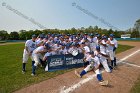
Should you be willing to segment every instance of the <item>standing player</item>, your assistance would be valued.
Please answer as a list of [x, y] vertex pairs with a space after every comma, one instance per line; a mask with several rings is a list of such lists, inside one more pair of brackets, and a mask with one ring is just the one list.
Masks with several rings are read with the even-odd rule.
[[116, 39], [115, 39], [113, 34], [110, 34], [111, 37], [108, 39], [111, 40], [114, 42], [113, 52], [114, 56], [114, 67], [115, 69], [117, 65], [116, 64], [116, 59], [115, 52], [118, 46], [118, 43]]
[[113, 51], [114, 55], [114, 66], [116, 67], [117, 66], [116, 63], [116, 57], [115, 52], [118, 46], [118, 44], [117, 40], [113, 37], [114, 43], [114, 47]]
[[107, 50], [109, 57], [111, 61], [111, 69], [115, 67], [116, 65], [116, 63], [114, 61], [114, 54], [113, 50], [115, 45], [115, 43], [113, 39], [114, 35], [112, 34], [111, 33], [107, 42], [106, 41], [107, 45]]
[[25, 73], [26, 69], [26, 64], [28, 60], [29, 57], [31, 57], [32, 63], [33, 65], [34, 61], [32, 57], [32, 53], [35, 48], [36, 48], [36, 44], [35, 39], [36, 41], [36, 35], [32, 35], [32, 39], [31, 40], [27, 40], [25, 44], [25, 48], [23, 54], [23, 60], [22, 69], [23, 75]]

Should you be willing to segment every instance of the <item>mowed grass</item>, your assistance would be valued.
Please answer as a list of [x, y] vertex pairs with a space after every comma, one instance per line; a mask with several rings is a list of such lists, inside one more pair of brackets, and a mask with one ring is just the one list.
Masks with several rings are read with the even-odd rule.
[[132, 87], [131, 92], [132, 93], [140, 93], [140, 74], [136, 82], [135, 81], [135, 85]]
[[134, 48], [134, 46], [122, 45], [119, 44], [117, 50], [116, 49], [116, 54], [123, 52], [129, 49]]
[[[58, 75], [62, 74], [66, 72], [70, 71], [72, 70], [64, 70], [52, 72], [45, 72], [44, 69], [40, 68], [37, 69], [37, 76], [33, 77], [31, 75], [31, 61], [30, 59], [26, 67], [27, 69], [27, 70], [26, 74], [22, 74], [22, 57], [24, 46], [24, 44], [20, 44], [22, 43], [18, 44], [12, 44], [8, 45], [0, 46], [0, 93], [10, 93], [17, 90], [18, 89], [40, 82], [54, 77]], [[120, 44], [118, 50], [117, 48], [117, 53], [119, 53], [127, 50], [134, 47], [131, 46], [121, 45]]]

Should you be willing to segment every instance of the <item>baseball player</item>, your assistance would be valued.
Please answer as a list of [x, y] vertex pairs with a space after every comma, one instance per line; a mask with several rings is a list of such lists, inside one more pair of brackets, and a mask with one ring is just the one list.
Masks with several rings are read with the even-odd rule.
[[100, 46], [96, 46], [96, 51], [94, 51], [94, 55], [96, 55], [99, 59], [100, 62], [103, 66], [105, 70], [105, 71], [110, 73], [111, 71], [108, 65], [107, 60], [106, 60], [108, 56], [105, 51], [100, 49]]
[[41, 42], [42, 42], [45, 36], [42, 34], [40, 34], [37, 39], [36, 42], [37, 42], [37, 46], [41, 46]]
[[111, 66], [110, 66], [112, 70], [115, 66], [116, 64], [114, 61], [114, 54], [113, 50], [115, 45], [115, 43], [113, 39], [114, 35], [113, 37], [113, 34], [110, 34], [108, 41], [106, 42], [107, 46], [107, 52], [111, 61]]
[[71, 53], [75, 50], [77, 50], [76, 43], [73, 42], [70, 47], [68, 51], [69, 54], [73, 54]]
[[34, 62], [32, 55], [33, 50], [37, 47], [37, 45], [35, 41], [36, 39], [36, 35], [32, 35], [32, 39], [31, 40], [27, 40], [25, 44], [25, 46], [23, 54], [23, 60], [22, 69], [23, 75], [25, 73], [26, 69], [26, 64], [28, 60], [29, 56], [30, 57], [32, 61], [32, 66]]
[[99, 59], [98, 57], [94, 55], [94, 52], [90, 52], [89, 56], [86, 58], [86, 61], [89, 61], [89, 65], [79, 74], [75, 69], [75, 73], [78, 77], [83, 78], [81, 77], [87, 73], [87, 72], [92, 70], [95, 71], [96, 75], [97, 75], [97, 79], [98, 79], [100, 85], [108, 85], [108, 81], [104, 81], [100, 72], [99, 67], [100, 64]]
[[106, 43], [108, 39], [107, 36], [103, 36], [101, 41], [99, 42], [100, 48], [101, 51], [106, 52], [108, 51], [106, 49], [107, 45]]
[[66, 45], [64, 44], [62, 44], [62, 46], [60, 50], [59, 49], [59, 54], [63, 55], [68, 54], [68, 50], [66, 49]]
[[32, 74], [30, 75], [35, 76], [35, 72], [36, 68], [40, 63], [41, 65], [41, 60], [43, 60], [43, 55], [44, 57], [45, 52], [47, 52], [47, 50], [48, 44], [44, 44], [46, 45], [40, 46], [33, 51], [32, 56], [35, 62], [33, 66], [32, 64]]
[[[114, 55], [114, 69], [117, 65], [116, 64], [116, 57], [115, 52], [118, 46], [118, 44], [117, 40], [113, 37], [114, 45], [113, 51]], [[113, 34], [113, 36], [114, 36], [114, 35]]]
[[115, 39], [113, 34], [110, 34], [110, 36], [109, 40], [112, 40], [114, 43], [113, 51], [114, 57], [114, 69], [115, 69], [117, 65], [116, 64], [116, 59], [115, 52], [118, 46], [118, 43], [116, 39]]
[[82, 42], [81, 46], [80, 46], [83, 51], [84, 55], [84, 61], [85, 61], [84, 66], [85, 68], [89, 63], [89, 62], [85, 60], [87, 57], [89, 55], [90, 49], [85, 43], [86, 42]]
[[59, 53], [60, 48], [61, 49], [60, 41], [56, 41], [54, 45], [53, 46], [53, 51], [55, 51], [55, 54], [58, 55]]
[[46, 61], [48, 56], [52, 56], [56, 54], [55, 53], [49, 45], [47, 48], [47, 51], [44, 56], [43, 59], [44, 63]]

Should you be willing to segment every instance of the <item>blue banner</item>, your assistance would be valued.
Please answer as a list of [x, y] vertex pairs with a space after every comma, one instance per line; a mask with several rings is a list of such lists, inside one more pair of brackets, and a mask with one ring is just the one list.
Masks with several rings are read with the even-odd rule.
[[69, 69], [73, 68], [82, 67], [84, 62], [83, 60], [84, 56], [85, 55], [81, 53], [76, 56], [72, 56], [71, 54], [63, 55], [59, 55], [49, 56], [47, 59], [47, 65], [45, 69], [45, 71], [53, 71], [65, 69]]

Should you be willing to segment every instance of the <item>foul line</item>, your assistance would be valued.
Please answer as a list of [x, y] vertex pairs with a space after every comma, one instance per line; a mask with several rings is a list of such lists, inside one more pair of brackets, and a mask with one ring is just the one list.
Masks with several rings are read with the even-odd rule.
[[[88, 78], [84, 79], [77, 83], [73, 85], [66, 89], [65, 90], [65, 86], [61, 89], [60, 93], [67, 93], [71, 92], [80, 87], [85, 83], [89, 82], [91, 80], [95, 77], [96, 77], [96, 74], [92, 75], [91, 74]], [[127, 56], [118, 61], [117, 63], [122, 63], [132, 66], [136, 67], [140, 67], [140, 66], [132, 64], [126, 62], [122, 62], [125, 60], [139, 52], [140, 52], [140, 49]], [[104, 72], [103, 70], [102, 74]]]

